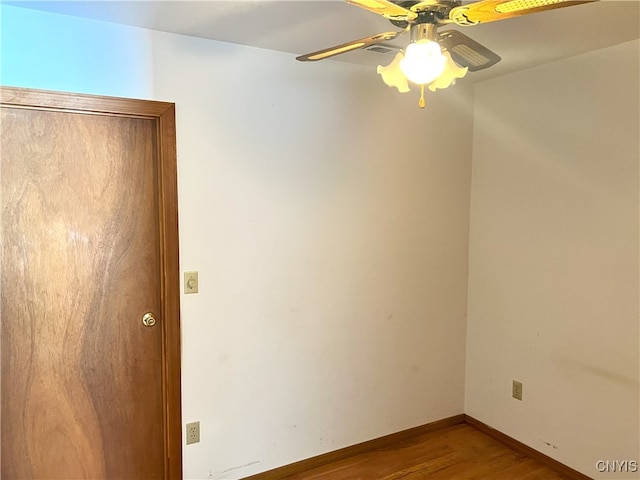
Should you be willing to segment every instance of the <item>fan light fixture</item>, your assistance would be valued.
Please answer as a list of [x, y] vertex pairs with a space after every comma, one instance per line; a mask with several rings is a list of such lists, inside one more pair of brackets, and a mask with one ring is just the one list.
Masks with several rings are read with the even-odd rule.
[[442, 54], [441, 48], [436, 42], [426, 39], [422, 39], [415, 42], [411, 43], [406, 49], [404, 58], [400, 61], [400, 69], [411, 82], [418, 84], [426, 84], [431, 82], [437, 78], [443, 73], [447, 59]]
[[407, 32], [411, 31], [411, 41], [405, 51], [399, 51], [391, 63], [386, 66], [378, 65], [377, 72], [388, 86], [396, 88], [402, 93], [410, 91], [409, 82], [419, 85], [421, 92], [419, 107], [425, 108], [424, 94], [425, 84], [430, 91], [447, 88], [466, 75], [468, 71], [474, 72], [491, 67], [502, 59], [498, 55], [454, 28], [437, 33], [437, 28], [451, 23], [461, 26], [472, 26], [549, 10], [593, 2], [598, 0], [344, 0], [348, 3], [382, 16], [402, 30], [382, 33], [296, 57], [300, 61], [316, 61], [357, 49], [397, 51], [399, 47], [388, 45], [372, 47], [394, 39]]
[[402, 93], [410, 91], [408, 84], [409, 81], [420, 86], [421, 90], [421, 96], [419, 102], [421, 108], [425, 107], [424, 88], [427, 83], [431, 91], [446, 88], [455, 82], [455, 79], [464, 77], [469, 69], [459, 67], [452, 59], [448, 51], [443, 52], [440, 46], [435, 40], [437, 36], [435, 25], [428, 23], [414, 25], [411, 31], [411, 42], [406, 49], [398, 54], [391, 64], [387, 66], [378, 66], [377, 72], [381, 75], [384, 82], [391, 87], [395, 87]]

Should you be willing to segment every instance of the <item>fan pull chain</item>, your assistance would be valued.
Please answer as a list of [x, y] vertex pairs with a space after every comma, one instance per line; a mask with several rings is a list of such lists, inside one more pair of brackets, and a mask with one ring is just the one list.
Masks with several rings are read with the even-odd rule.
[[421, 96], [419, 102], [419, 107], [423, 109], [424, 108], [425, 108], [424, 89], [424, 84], [421, 84]]

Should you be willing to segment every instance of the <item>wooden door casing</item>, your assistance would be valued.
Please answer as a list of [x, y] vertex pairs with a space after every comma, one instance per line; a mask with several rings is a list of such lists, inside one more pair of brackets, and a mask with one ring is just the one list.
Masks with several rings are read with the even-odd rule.
[[[175, 131], [173, 104], [2, 88], [2, 216], [1, 327], [2, 341], [1, 470], [3, 478], [181, 478], [180, 378]], [[154, 311], [159, 321], [155, 327], [145, 327], [140, 320], [146, 311]]]

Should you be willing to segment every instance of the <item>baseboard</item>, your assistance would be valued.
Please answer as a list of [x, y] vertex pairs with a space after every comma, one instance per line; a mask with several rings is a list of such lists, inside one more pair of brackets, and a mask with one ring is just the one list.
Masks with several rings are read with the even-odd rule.
[[465, 414], [460, 414], [420, 426], [405, 430], [361, 443], [300, 461], [271, 470], [244, 478], [243, 480], [279, 480], [285, 477], [302, 473], [312, 469], [356, 455], [396, 444], [410, 438], [429, 432], [465, 423], [484, 433], [490, 437], [511, 448], [522, 453], [573, 480], [593, 480], [593, 479], [524, 444], [505, 434]]
[[327, 453], [244, 478], [243, 480], [279, 480], [285, 477], [301, 473], [317, 467], [376, 449], [386, 447], [425, 433], [461, 424], [465, 422], [465, 418], [464, 414], [460, 414], [423, 425], [388, 435]]
[[585, 475], [530, 447], [507, 435], [465, 414], [464, 417], [464, 422], [500, 442], [521, 453], [522, 453], [535, 460], [573, 480], [593, 480], [592, 478]]

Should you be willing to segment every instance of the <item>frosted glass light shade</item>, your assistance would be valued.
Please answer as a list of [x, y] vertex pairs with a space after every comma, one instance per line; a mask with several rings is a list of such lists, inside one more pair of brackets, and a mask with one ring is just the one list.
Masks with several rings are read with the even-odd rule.
[[397, 88], [400, 93], [409, 92], [408, 80], [399, 67], [400, 62], [404, 59], [404, 55], [402, 52], [398, 52], [393, 61], [389, 65], [385, 66], [379, 65], [377, 68], [377, 73], [380, 74], [383, 80], [388, 86]]
[[429, 85], [428, 89], [434, 92], [438, 89], [442, 89], [446, 88], [455, 83], [456, 78], [463, 78], [468, 71], [468, 67], [460, 68], [453, 60], [449, 52], [445, 51], [443, 55], [446, 59], [446, 64], [443, 73], [432, 82]]
[[440, 47], [437, 43], [427, 39], [422, 39], [412, 43], [406, 48], [405, 57], [400, 63], [400, 68], [406, 77], [411, 81], [417, 84], [426, 84], [431, 82], [437, 78], [443, 73], [447, 59], [442, 55]]

